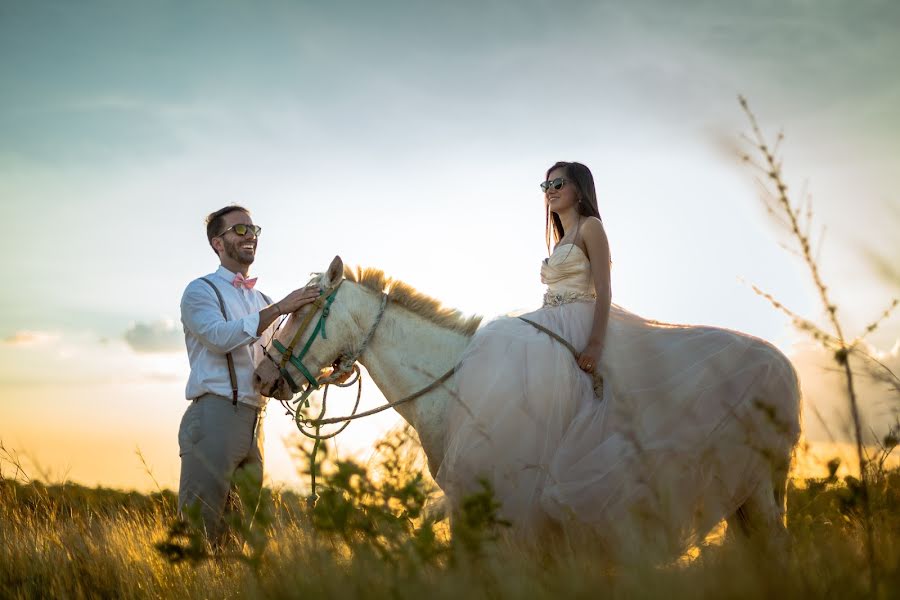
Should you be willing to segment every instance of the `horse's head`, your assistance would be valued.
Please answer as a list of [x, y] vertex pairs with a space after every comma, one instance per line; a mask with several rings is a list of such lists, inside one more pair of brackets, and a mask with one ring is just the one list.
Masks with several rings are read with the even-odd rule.
[[289, 400], [303, 388], [311, 386], [314, 390], [328, 373], [329, 368], [337, 367], [341, 361], [356, 350], [360, 342], [360, 327], [341, 298], [352, 293], [350, 289], [342, 290], [344, 265], [341, 258], [336, 256], [325, 273], [315, 275], [308, 284], [318, 284], [321, 294], [317, 301], [290, 315], [276, 334], [257, 365], [254, 376], [254, 386], [261, 394], [281, 400]]

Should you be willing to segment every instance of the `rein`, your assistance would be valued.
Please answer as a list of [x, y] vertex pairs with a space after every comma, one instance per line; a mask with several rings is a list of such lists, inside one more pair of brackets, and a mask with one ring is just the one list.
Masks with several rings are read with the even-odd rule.
[[[304, 430], [304, 426], [315, 427], [315, 419], [309, 419], [302, 416], [298, 409], [309, 406], [308, 399], [312, 392], [325, 385], [325, 395], [330, 384], [334, 384], [340, 387], [349, 387], [359, 380], [360, 389], [354, 409], [355, 414], [361, 395], [361, 382], [359, 369], [355, 364], [367, 347], [384, 314], [387, 302], [387, 294], [383, 295], [380, 309], [373, 325], [360, 345], [359, 350], [351, 356], [341, 358], [340, 362], [331, 374], [318, 380], [302, 362], [320, 333], [327, 340], [326, 320], [330, 314], [330, 308], [343, 281], [342, 279], [331, 291], [325, 290], [312, 304], [314, 308], [304, 317], [288, 346], [284, 346], [281, 342], [273, 337], [270, 344], [282, 355], [279, 362], [263, 347], [264, 355], [275, 364], [293, 394], [302, 394], [291, 402], [299, 406], [293, 408], [281, 401], [290, 414], [294, 416], [295, 421], [302, 434], [315, 439], [327, 439], [342, 431], [346, 425], [336, 432], [322, 438], [317, 432], [313, 435]], [[322, 312], [311, 335], [302, 349], [297, 355], [292, 354], [294, 349], [320, 308]], [[287, 367], [288, 363], [294, 366], [308, 382], [305, 389], [296, 384]], [[352, 372], [357, 376], [350, 382], [339, 382], [345, 375]], [[320, 417], [324, 416], [324, 406]]]
[[304, 420], [304, 424], [315, 426], [334, 424], [346, 421], [341, 430], [350, 422], [354, 420], [377, 414], [383, 411], [414, 400], [438, 387], [450, 378], [455, 372], [459, 365], [457, 364], [430, 384], [415, 392], [398, 400], [392, 401], [370, 410], [358, 414], [354, 413], [350, 415], [342, 417], [337, 417], [325, 419], [321, 418]]
[[[546, 334], [561, 344], [572, 353], [573, 357], [577, 360], [580, 354], [571, 343], [555, 332], [525, 317], [519, 316], [518, 318], [538, 330]], [[603, 395], [603, 379], [599, 372], [596, 371], [591, 374], [595, 396], [602, 401]]]
[[[308, 507], [314, 508], [318, 497], [316, 493], [316, 456], [322, 442], [338, 435], [353, 421], [376, 414], [414, 400], [432, 391], [450, 379], [460, 365], [456, 365], [424, 387], [406, 396], [361, 413], [357, 413], [362, 393], [362, 379], [357, 361], [365, 351], [383, 317], [389, 299], [387, 294], [383, 293], [380, 308], [374, 322], [356, 352], [348, 356], [341, 356], [332, 373], [318, 380], [302, 362], [320, 333], [327, 340], [326, 321], [343, 279], [333, 289], [324, 291], [312, 304], [314, 308], [304, 318], [287, 347], [273, 337], [270, 344], [281, 354], [281, 361], [276, 360], [263, 346], [264, 355], [274, 363], [294, 394], [301, 393], [300, 397], [289, 401], [281, 401], [302, 435], [315, 440], [310, 456], [311, 493], [307, 500]], [[357, 396], [350, 415], [340, 417], [326, 418], [328, 386], [349, 387], [358, 384]], [[317, 389], [324, 386], [322, 405], [317, 418], [304, 417], [301, 410], [309, 407], [309, 396]], [[578, 352], [568, 341], [549, 329], [524, 317], [518, 318], [543, 332], [564, 346], [577, 358]], [[322, 313], [305, 345], [297, 355], [293, 354], [294, 349], [320, 308]], [[291, 376], [287, 368], [289, 363], [297, 369], [307, 381], [306, 389], [301, 389]], [[320, 433], [322, 426], [341, 424], [336, 430], [327, 434]], [[595, 375], [595, 391], [602, 388], [602, 379]], [[354, 375], [350, 381], [340, 381], [349, 373]]]
[[[308, 507], [313, 508], [318, 498], [316, 491], [316, 456], [322, 442], [338, 435], [354, 420], [375, 414], [415, 399], [433, 390], [452, 376], [458, 364], [427, 386], [399, 400], [388, 403], [363, 413], [357, 414], [362, 392], [362, 381], [357, 361], [368, 346], [386, 310], [388, 295], [382, 294], [381, 305], [375, 320], [356, 352], [349, 356], [342, 357], [331, 374], [318, 380], [302, 362], [321, 331], [322, 338], [327, 339], [326, 321], [342, 281], [329, 292], [324, 292], [312, 303], [314, 307], [305, 317], [288, 346], [273, 338], [272, 345], [282, 356], [279, 362], [263, 347], [264, 355], [276, 365], [280, 373], [294, 394], [302, 393], [300, 397], [290, 401], [294, 406], [282, 401], [287, 413], [292, 416], [301, 434], [315, 441], [310, 456], [311, 494], [307, 499]], [[352, 412], [349, 416], [325, 419], [328, 389], [331, 384], [341, 387], [349, 387], [358, 383], [358, 391]], [[309, 407], [309, 397], [313, 391], [324, 385], [321, 409], [317, 418], [304, 417], [301, 411], [305, 407]], [[319, 308], [323, 310], [312, 333], [300, 353], [294, 356], [293, 350], [311, 323]], [[299, 370], [308, 382], [304, 391], [297, 385], [287, 369], [288, 362]], [[339, 428], [328, 434], [321, 434], [322, 425], [342, 423]], [[349, 381], [339, 381], [349, 373], [356, 375]]]

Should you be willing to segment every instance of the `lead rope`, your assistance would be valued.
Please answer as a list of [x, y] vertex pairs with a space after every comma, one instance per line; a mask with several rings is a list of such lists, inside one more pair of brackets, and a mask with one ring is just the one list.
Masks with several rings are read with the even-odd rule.
[[[304, 425], [312, 427], [340, 423], [345, 421], [348, 422], [377, 414], [383, 411], [414, 400], [438, 387], [451, 377], [455, 372], [459, 365], [457, 364], [427, 386], [405, 397], [395, 401], [388, 402], [378, 407], [361, 413], [340, 417], [336, 417], [325, 419], [310, 419], [304, 421]], [[310, 434], [305, 434], [309, 437], [314, 437]]]
[[[341, 417], [310, 419], [304, 422], [305, 426], [314, 427], [345, 422], [343, 428], [351, 421], [380, 413], [386, 410], [411, 401], [431, 391], [441, 385], [453, 375], [460, 364], [460, 362], [430, 384], [414, 393], [398, 400], [389, 402], [373, 409], [360, 413]], [[577, 359], [579, 354], [572, 344], [555, 332], [535, 322], [523, 317], [518, 318], [546, 334], [563, 345]], [[597, 395], [602, 398], [602, 377], [597, 373], [594, 377], [595, 381], [595, 392], [601, 390]], [[310, 437], [314, 437], [309, 434], [304, 434]]]
[[[311, 493], [307, 500], [308, 508], [314, 508], [319, 497], [316, 493], [316, 457], [321, 442], [334, 437], [343, 431], [352, 421], [379, 413], [396, 406], [414, 400], [438, 387], [453, 375], [459, 365], [458, 364], [427, 386], [399, 400], [389, 402], [383, 405], [362, 413], [356, 414], [361, 398], [361, 379], [359, 368], [354, 364], [354, 370], [357, 376], [352, 382], [345, 383], [331, 382], [325, 385], [325, 389], [323, 393], [322, 408], [317, 419], [296, 418], [297, 429], [305, 436], [315, 440], [310, 457]], [[352, 413], [347, 416], [324, 419], [329, 384], [341, 387], [348, 387], [358, 382], [359, 383], [356, 401]], [[322, 436], [321, 432], [322, 425], [343, 423], [336, 431]], [[316, 429], [314, 433], [307, 432], [304, 427]], [[295, 415], [300, 415], [299, 406]]]
[[[339, 435], [352, 421], [377, 414], [386, 410], [414, 400], [426, 394], [440, 386], [454, 374], [461, 363], [457, 364], [427, 386], [407, 396], [361, 413], [357, 413], [361, 399], [362, 387], [361, 373], [356, 361], [367, 346], [384, 311], [386, 302], [384, 300], [375, 324], [360, 347], [360, 351], [352, 357], [342, 360], [338, 369], [322, 381], [324, 388], [321, 411], [316, 419], [304, 418], [300, 412], [303, 407], [298, 407], [292, 411], [299, 431], [305, 436], [315, 441], [310, 454], [311, 493], [307, 498], [307, 506], [311, 509], [315, 508], [319, 496], [316, 492], [317, 466], [316, 461], [321, 442]], [[324, 418], [327, 407], [327, 397], [329, 386], [349, 387], [358, 383], [357, 397], [350, 415], [342, 417]], [[555, 332], [535, 322], [523, 317], [518, 318], [546, 334], [564, 346], [577, 360], [578, 352], [568, 341]], [[599, 374], [594, 374], [594, 392], [602, 400], [603, 379]], [[338, 429], [331, 433], [322, 435], [321, 426], [342, 423]], [[339, 382], [340, 377], [351, 371], [355, 376], [350, 381]], [[314, 429], [313, 433], [306, 430], [308, 428]]]
[[[358, 383], [358, 390], [351, 417], [355, 416], [361, 400], [362, 388], [361, 371], [356, 363], [369, 344], [383, 316], [387, 305], [388, 297], [385, 293], [382, 297], [380, 308], [373, 325], [359, 346], [359, 350], [349, 357], [342, 359], [336, 369], [319, 383], [324, 386], [321, 409], [317, 418], [311, 419], [303, 417], [301, 410], [305, 407], [309, 407], [308, 395], [305, 401], [294, 409], [282, 402], [294, 417], [296, 426], [302, 435], [315, 440], [310, 455], [311, 492], [307, 500], [307, 505], [310, 509], [314, 508], [319, 497], [316, 491], [317, 465], [316, 461], [318, 452], [322, 442], [338, 435], [349, 425], [353, 418], [349, 418], [335, 431], [325, 435], [321, 433], [322, 426], [326, 424], [323, 419], [327, 408], [327, 397], [330, 384], [345, 388]], [[354, 374], [349, 381], [338, 381], [349, 373]], [[310, 427], [314, 429], [314, 434], [307, 431]]]
[[[307, 498], [307, 506], [311, 509], [315, 508], [319, 496], [316, 492], [317, 464], [316, 460], [319, 448], [323, 441], [334, 437], [343, 431], [349, 425], [350, 419], [334, 432], [326, 435], [321, 435], [322, 419], [325, 413], [329, 385], [336, 385], [340, 387], [349, 387], [358, 382], [358, 391], [352, 414], [355, 414], [361, 400], [362, 386], [361, 374], [358, 366], [354, 364], [352, 369], [356, 376], [353, 380], [345, 383], [335, 382], [331, 384], [326, 384], [323, 394], [321, 411], [318, 418], [314, 420], [302, 419], [297, 420], [298, 430], [305, 436], [315, 440], [310, 455], [311, 494]], [[304, 430], [304, 426], [310, 426], [311, 423], [316, 433], [309, 433]], [[294, 415], [301, 415], [299, 409]]]

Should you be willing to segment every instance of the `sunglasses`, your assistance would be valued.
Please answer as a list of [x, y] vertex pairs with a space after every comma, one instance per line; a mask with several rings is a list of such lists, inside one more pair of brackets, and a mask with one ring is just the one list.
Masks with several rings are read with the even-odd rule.
[[257, 225], [240, 224], [236, 224], [221, 232], [217, 237], [223, 236], [230, 231], [234, 231], [238, 235], [243, 237], [252, 231], [255, 237], [259, 236], [261, 232], [261, 227]]
[[541, 189], [545, 192], [549, 191], [550, 188], [557, 190], [561, 189], [565, 183], [569, 181], [567, 178], [559, 177], [552, 180], [545, 181], [540, 184]]

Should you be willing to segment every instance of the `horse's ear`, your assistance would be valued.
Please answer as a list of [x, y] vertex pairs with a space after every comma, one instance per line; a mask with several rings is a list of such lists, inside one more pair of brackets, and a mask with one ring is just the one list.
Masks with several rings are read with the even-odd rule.
[[343, 262], [340, 256], [335, 256], [330, 265], [326, 274], [326, 287], [331, 288], [338, 284], [343, 277]]

